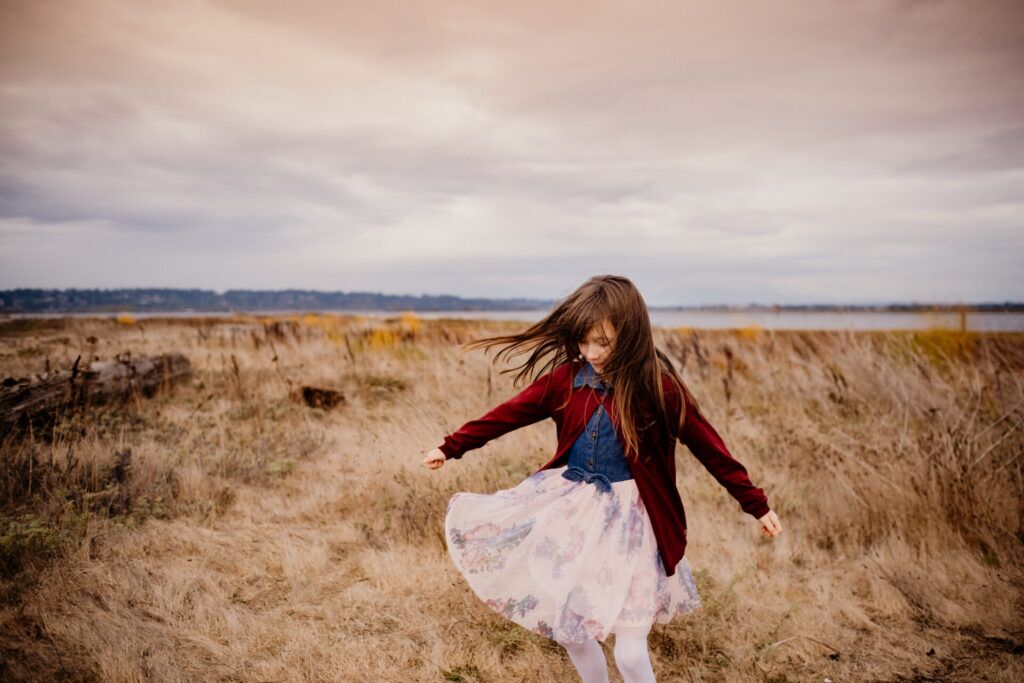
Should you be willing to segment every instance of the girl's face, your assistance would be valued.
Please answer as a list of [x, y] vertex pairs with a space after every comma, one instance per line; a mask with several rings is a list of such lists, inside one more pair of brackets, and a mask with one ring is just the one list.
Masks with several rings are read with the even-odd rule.
[[580, 352], [596, 371], [601, 372], [603, 366], [610, 356], [615, 339], [615, 331], [609, 320], [605, 319], [590, 330], [585, 337], [579, 344]]

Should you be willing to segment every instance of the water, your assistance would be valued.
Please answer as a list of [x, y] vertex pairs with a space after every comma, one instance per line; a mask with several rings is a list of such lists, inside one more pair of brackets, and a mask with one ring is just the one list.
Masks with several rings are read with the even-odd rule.
[[[666, 328], [685, 327], [715, 329], [754, 327], [777, 330], [908, 330], [937, 329], [960, 330], [962, 322], [970, 331], [1024, 331], [1024, 312], [968, 312], [962, 315], [956, 312], [896, 312], [874, 311], [835, 312], [825, 311], [705, 310], [652, 309], [649, 314], [653, 325]], [[546, 315], [547, 310], [525, 311], [443, 311], [415, 312], [416, 316], [425, 319], [443, 318], [536, 321]], [[229, 312], [176, 311], [172, 312], [125, 312], [136, 319], [200, 317], [223, 317], [233, 314]], [[345, 314], [384, 318], [400, 315], [400, 311], [305, 311], [259, 311], [250, 313], [258, 316], [291, 315], [306, 313]], [[115, 318], [122, 313], [100, 313], [11, 314], [0, 319], [28, 318], [95, 317]]]
[[[689, 327], [704, 329], [725, 329], [757, 326], [765, 329], [832, 330], [860, 330], [961, 329], [961, 314], [954, 312], [890, 312], [874, 311], [854, 312], [800, 311], [715, 311], [703, 310], [651, 309], [649, 313], [653, 325], [666, 328]], [[967, 312], [963, 322], [969, 331], [1024, 331], [1024, 312]], [[423, 318], [451, 317], [477, 319], [521, 320], [532, 323], [542, 318], [546, 311], [416, 313]], [[384, 313], [391, 316], [395, 313]]]

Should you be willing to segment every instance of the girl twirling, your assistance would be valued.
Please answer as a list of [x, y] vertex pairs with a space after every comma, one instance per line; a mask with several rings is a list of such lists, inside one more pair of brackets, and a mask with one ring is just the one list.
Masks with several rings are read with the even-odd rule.
[[547, 357], [538, 377], [517, 395], [449, 435], [422, 460], [432, 470], [512, 430], [550, 418], [557, 424], [558, 443], [552, 459], [515, 487], [488, 494], [456, 492], [447, 504], [444, 533], [452, 560], [477, 595], [491, 608], [519, 625], [562, 644], [585, 683], [608, 681], [607, 665], [599, 643], [615, 632], [615, 661], [626, 683], [655, 681], [646, 641], [651, 626], [699, 609], [700, 600], [687, 559], [685, 514], [675, 481], [675, 443], [681, 441], [740, 504], [741, 509], [759, 520], [764, 534], [774, 537], [782, 528], [762, 489], [753, 486], [743, 465], [732, 457], [719, 435], [703, 415], [666, 355], [654, 345], [647, 308], [640, 293], [626, 277], [593, 276], [526, 332], [475, 340], [469, 348], [501, 347], [494, 362], [504, 354], [531, 352], [515, 379], [529, 375]]

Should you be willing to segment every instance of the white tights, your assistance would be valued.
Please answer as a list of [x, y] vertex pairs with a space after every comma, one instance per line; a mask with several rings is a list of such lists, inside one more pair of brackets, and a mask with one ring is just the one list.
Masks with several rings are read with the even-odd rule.
[[[647, 641], [648, 631], [628, 630], [616, 627], [614, 651], [615, 663], [625, 683], [657, 683], [650, 660]], [[596, 639], [589, 639], [580, 643], [558, 642], [565, 648], [583, 683], [608, 683], [609, 679], [606, 660], [602, 648]]]

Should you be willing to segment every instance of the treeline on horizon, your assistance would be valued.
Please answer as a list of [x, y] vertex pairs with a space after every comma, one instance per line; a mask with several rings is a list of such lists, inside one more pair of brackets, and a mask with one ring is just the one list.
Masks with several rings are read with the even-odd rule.
[[[0, 291], [0, 313], [34, 313], [144, 311], [178, 312], [185, 311], [208, 312], [320, 310], [383, 311], [484, 311], [547, 310], [554, 306], [555, 300], [516, 298], [465, 298], [452, 295], [398, 295], [375, 292], [358, 292], [299, 290], [230, 290], [220, 293], [213, 290], [173, 288], [65, 289], [18, 288]], [[651, 308], [697, 310], [846, 311], [1024, 311], [1024, 302], [1005, 301], [963, 304], [898, 303], [857, 305], [815, 304], [797, 304], [701, 305]]]
[[503, 299], [469, 298], [446, 295], [397, 295], [374, 292], [356, 292], [300, 290], [230, 290], [220, 293], [213, 290], [166, 288], [70, 289], [20, 289], [0, 290], [0, 312], [18, 313], [134, 311], [186, 311], [209, 312], [299, 310], [321, 309], [330, 310], [421, 310], [461, 311], [466, 310], [533, 310], [550, 308], [555, 301], [517, 298]]

